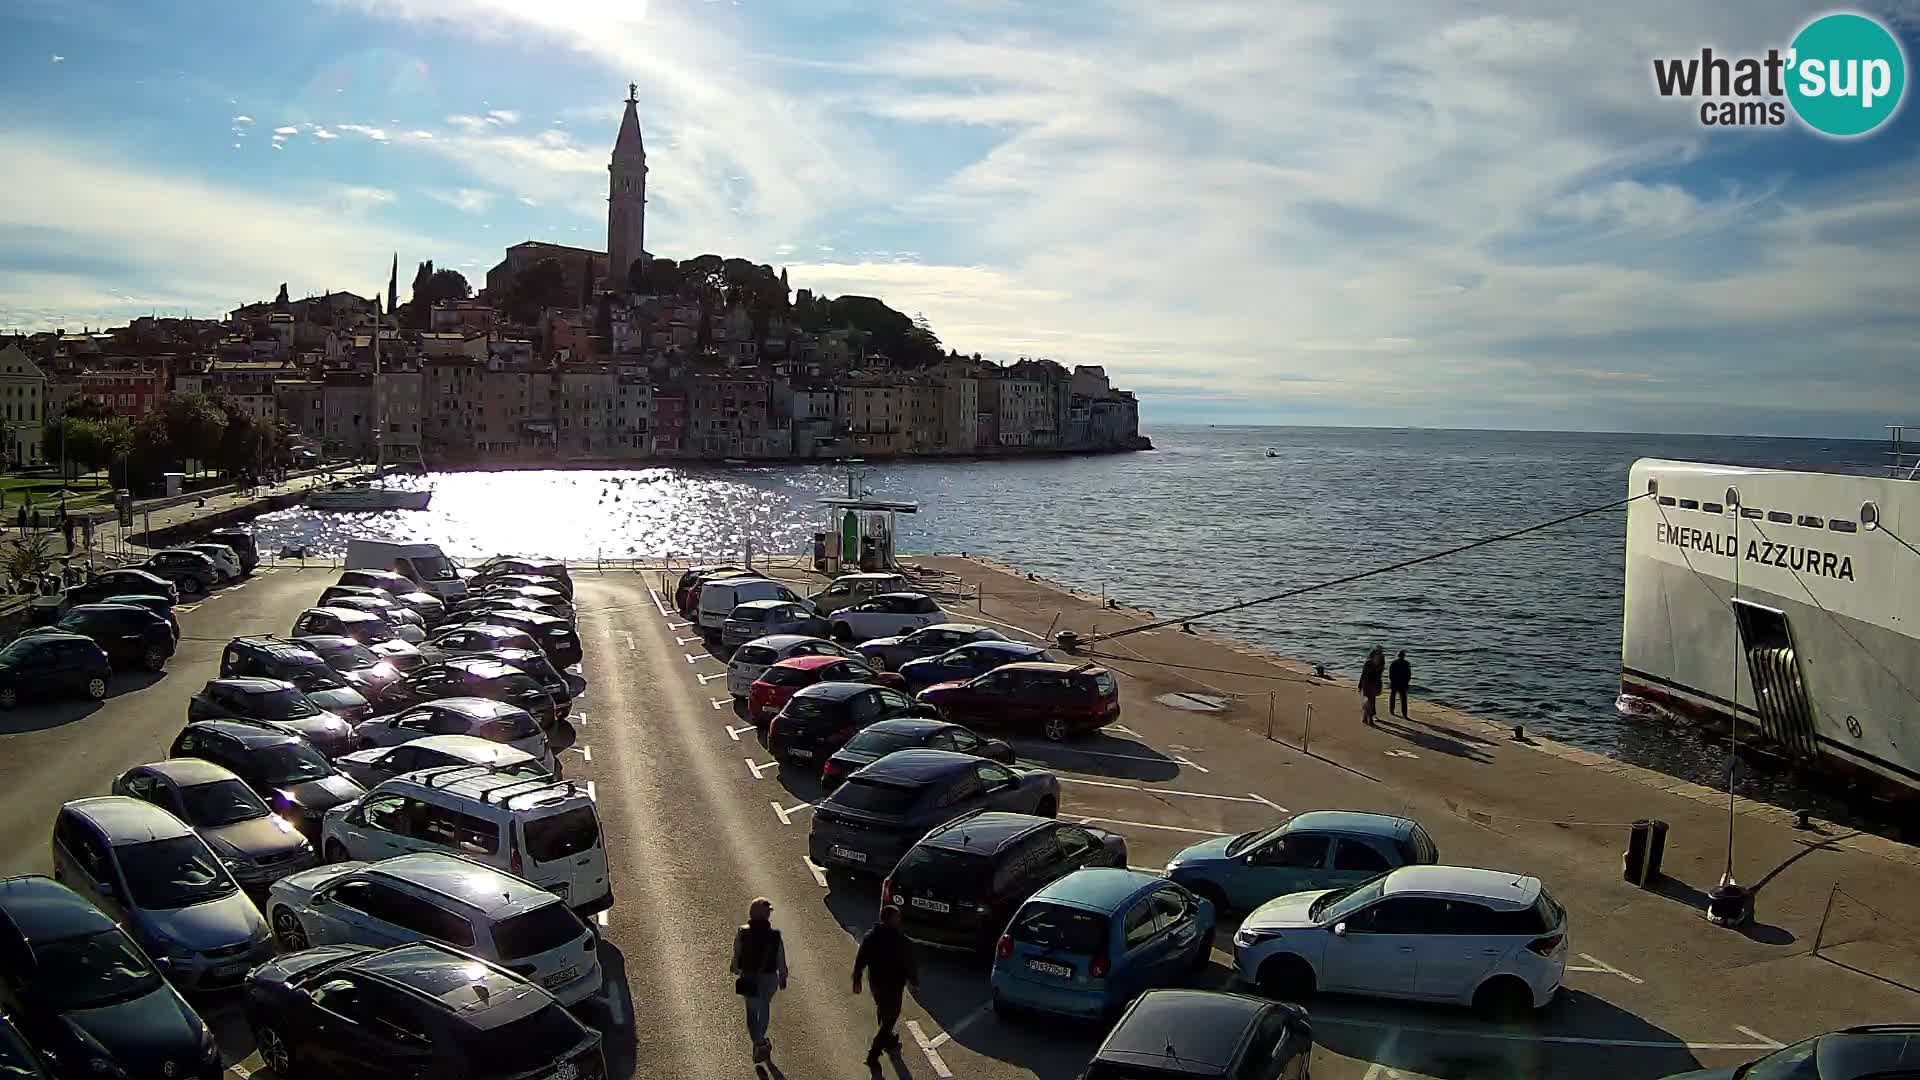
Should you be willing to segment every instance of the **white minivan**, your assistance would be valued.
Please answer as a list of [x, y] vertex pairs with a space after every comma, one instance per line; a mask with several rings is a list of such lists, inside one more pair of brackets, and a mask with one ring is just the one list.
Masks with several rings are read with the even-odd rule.
[[720, 635], [729, 614], [740, 604], [758, 600], [801, 601], [800, 597], [789, 588], [776, 581], [756, 576], [739, 576], [707, 581], [702, 583], [697, 617], [699, 630], [704, 634]]
[[376, 540], [349, 539], [344, 569], [384, 570], [399, 574], [415, 583], [419, 589], [448, 603], [463, 599], [468, 593], [467, 582], [459, 576], [455, 566], [438, 545], [430, 543], [404, 543]]
[[448, 851], [502, 869], [561, 896], [583, 918], [607, 909], [613, 900], [599, 817], [585, 785], [569, 781], [533, 780], [502, 774], [486, 766], [453, 766], [420, 770], [385, 781], [359, 799], [328, 810], [322, 831], [323, 858], [330, 862], [348, 860], [377, 861], [413, 851]]

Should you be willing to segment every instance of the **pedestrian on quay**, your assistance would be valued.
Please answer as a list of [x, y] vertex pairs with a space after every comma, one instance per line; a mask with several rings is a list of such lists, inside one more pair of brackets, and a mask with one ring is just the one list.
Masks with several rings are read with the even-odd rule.
[[94, 540], [94, 525], [91, 517], [82, 518], [83, 547], [89, 551], [93, 550]]
[[29, 513], [27, 503], [23, 502], [18, 508], [17, 512], [18, 526], [23, 539], [28, 531]]
[[72, 553], [74, 545], [75, 520], [63, 509], [60, 520], [67, 552]]
[[1389, 714], [1393, 714], [1396, 701], [1399, 707], [1398, 715], [1408, 720], [1408, 695], [1411, 679], [1411, 665], [1406, 656], [1406, 652], [1402, 649], [1389, 668], [1389, 681], [1390, 693]]
[[879, 1057], [883, 1052], [897, 1054], [902, 1045], [894, 1029], [902, 1010], [904, 991], [910, 986], [918, 991], [918, 969], [911, 942], [900, 928], [900, 909], [891, 903], [880, 908], [878, 921], [865, 935], [857, 952], [852, 979], [853, 992], [857, 995], [861, 992], [863, 970], [868, 975], [876, 1011], [877, 1029], [864, 1062], [875, 1074], [879, 1075]]
[[786, 989], [788, 970], [781, 933], [771, 926], [772, 902], [762, 896], [750, 902], [748, 923], [737, 930], [730, 969], [735, 976], [735, 990], [744, 999], [747, 1028], [753, 1045], [753, 1061], [758, 1064], [770, 1061], [772, 1046], [768, 1033], [771, 1001], [777, 990]]
[[1383, 648], [1376, 646], [1369, 652], [1363, 666], [1359, 680], [1359, 690], [1363, 698], [1363, 723], [1370, 726], [1377, 724], [1377, 699], [1382, 691], [1386, 662]]

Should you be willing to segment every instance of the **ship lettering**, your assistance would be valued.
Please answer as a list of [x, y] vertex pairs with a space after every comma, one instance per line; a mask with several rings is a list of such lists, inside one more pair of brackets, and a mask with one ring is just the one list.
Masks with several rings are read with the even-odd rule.
[[1808, 548], [1765, 541], [1750, 540], [1745, 551], [1745, 560], [1749, 562], [1769, 564], [1795, 572], [1804, 572], [1843, 581], [1855, 581], [1855, 576], [1850, 556]]
[[1695, 528], [1672, 526], [1664, 522], [1657, 522], [1657, 542], [1693, 550], [1732, 558], [1738, 549], [1734, 536], [1712, 533]]

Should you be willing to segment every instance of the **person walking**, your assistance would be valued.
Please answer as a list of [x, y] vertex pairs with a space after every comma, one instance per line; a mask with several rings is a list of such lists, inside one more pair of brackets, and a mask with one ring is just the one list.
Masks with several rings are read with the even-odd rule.
[[1363, 723], [1370, 726], [1377, 724], [1377, 699], [1381, 692], [1386, 662], [1383, 648], [1375, 646], [1369, 653], [1363, 665], [1359, 680], [1359, 691], [1363, 698]]
[[884, 1052], [898, 1052], [902, 1044], [894, 1029], [902, 1010], [904, 990], [910, 986], [918, 990], [918, 969], [911, 942], [900, 928], [900, 909], [891, 903], [881, 906], [878, 922], [864, 936], [856, 956], [852, 978], [853, 993], [861, 993], [863, 971], [868, 975], [877, 1018], [877, 1030], [864, 1061], [871, 1071], [879, 1074], [879, 1057]]
[[1389, 667], [1389, 714], [1393, 715], [1395, 703], [1399, 706], [1398, 715], [1408, 719], [1408, 695], [1411, 679], [1411, 665], [1402, 649]]
[[750, 902], [748, 923], [737, 930], [730, 969], [735, 976], [735, 991], [744, 998], [747, 1028], [753, 1045], [753, 1060], [757, 1065], [771, 1060], [772, 1043], [768, 1035], [771, 1001], [777, 990], [786, 989], [788, 970], [781, 933], [771, 926], [772, 902], [764, 896]]
[[60, 520], [67, 552], [72, 553], [74, 546], [75, 519], [62, 509]]

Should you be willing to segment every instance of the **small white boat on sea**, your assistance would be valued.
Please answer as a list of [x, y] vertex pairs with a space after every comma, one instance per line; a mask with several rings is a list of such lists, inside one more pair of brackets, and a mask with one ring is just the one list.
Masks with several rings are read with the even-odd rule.
[[423, 510], [428, 508], [432, 491], [384, 487], [370, 480], [351, 480], [338, 482], [310, 493], [305, 501], [311, 509], [349, 511]]

